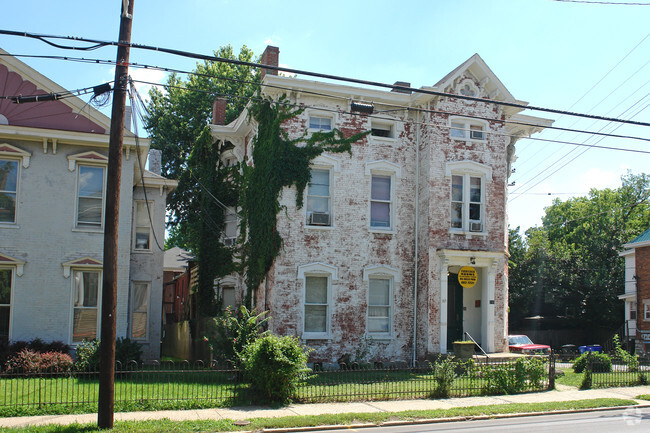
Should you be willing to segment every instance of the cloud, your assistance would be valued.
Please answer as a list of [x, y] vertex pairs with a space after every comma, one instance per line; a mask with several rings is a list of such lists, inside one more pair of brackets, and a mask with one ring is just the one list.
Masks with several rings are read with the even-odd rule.
[[[130, 68], [129, 73], [133, 80], [137, 91], [146, 102], [149, 98], [149, 91], [154, 85], [145, 83], [155, 83], [162, 84], [166, 81], [167, 73], [163, 71], [153, 69], [137, 68]], [[158, 88], [162, 90], [162, 86]]]
[[608, 188], [615, 188], [619, 187], [621, 183], [620, 179], [621, 173], [620, 171], [604, 171], [598, 168], [592, 167], [578, 178], [578, 183], [576, 186], [579, 191], [588, 191], [593, 188], [601, 189]]

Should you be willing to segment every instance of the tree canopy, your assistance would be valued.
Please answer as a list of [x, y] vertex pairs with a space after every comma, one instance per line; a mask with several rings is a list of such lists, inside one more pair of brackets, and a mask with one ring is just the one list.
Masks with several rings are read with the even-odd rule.
[[622, 179], [621, 187], [614, 189], [592, 189], [587, 197], [578, 197], [563, 201], [557, 199], [546, 210], [542, 226], [527, 230], [525, 242], [521, 237], [518, 228], [510, 231], [509, 296], [511, 326], [517, 326], [523, 317], [540, 315], [545, 316], [564, 317], [567, 325], [585, 329], [603, 327], [615, 330], [623, 321], [623, 303], [616, 297], [624, 290], [624, 261], [618, 254], [624, 245], [650, 226], [650, 176], [643, 174], [635, 175], [627, 173]]

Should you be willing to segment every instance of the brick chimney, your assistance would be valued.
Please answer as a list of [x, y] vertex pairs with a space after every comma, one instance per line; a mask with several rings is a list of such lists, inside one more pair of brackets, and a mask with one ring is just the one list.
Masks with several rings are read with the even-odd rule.
[[[264, 65], [275, 66], [275, 67], [279, 66], [279, 48], [274, 46], [268, 45], [262, 54], [260, 61], [260, 64]], [[266, 74], [274, 75], [278, 75], [278, 70], [269, 70], [261, 68], [261, 79], [263, 79]]]
[[227, 100], [222, 97], [217, 97], [213, 103], [212, 124], [217, 125], [225, 125], [226, 115], [226, 110]]
[[[402, 81], [397, 81], [393, 84], [396, 86], [407, 87], [411, 87], [411, 83]], [[409, 94], [412, 92], [411, 91], [404, 89], [396, 88], [392, 88], [391, 91], [392, 92]]]

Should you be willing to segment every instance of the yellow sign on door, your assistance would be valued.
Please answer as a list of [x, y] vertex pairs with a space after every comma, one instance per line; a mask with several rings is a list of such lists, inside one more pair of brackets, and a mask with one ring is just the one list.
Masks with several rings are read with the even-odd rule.
[[478, 274], [476, 270], [472, 267], [468, 266], [463, 266], [460, 270], [458, 274], [458, 280], [460, 284], [463, 288], [470, 288], [474, 286], [477, 282], [478, 278]]

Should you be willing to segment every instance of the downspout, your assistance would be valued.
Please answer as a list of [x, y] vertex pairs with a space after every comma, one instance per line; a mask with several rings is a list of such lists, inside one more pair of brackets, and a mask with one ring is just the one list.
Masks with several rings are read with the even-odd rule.
[[417, 342], [417, 319], [418, 297], [419, 265], [418, 267], [419, 258], [418, 254], [419, 250], [418, 246], [419, 242], [419, 223], [418, 225], [419, 217], [419, 168], [420, 164], [419, 159], [419, 153], [421, 126], [420, 121], [421, 116], [419, 109], [416, 113], [416, 155], [415, 162], [416, 168], [415, 173], [415, 207], [414, 236], [414, 276], [413, 321], [412, 364], [414, 368], [416, 366], [417, 356], [416, 348]]

